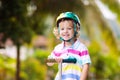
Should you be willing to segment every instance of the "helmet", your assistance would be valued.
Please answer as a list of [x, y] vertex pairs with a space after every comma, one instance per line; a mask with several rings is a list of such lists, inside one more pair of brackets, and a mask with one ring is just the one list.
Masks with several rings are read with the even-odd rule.
[[78, 23], [79, 27], [80, 25], [80, 21], [77, 15], [71, 12], [63, 12], [65, 13], [61, 13], [57, 18], [56, 20], [57, 26], [58, 24], [60, 21], [60, 20], [65, 18], [67, 19], [71, 19], [76, 22], [74, 23]]
[[[71, 12], [65, 12], [63, 13], [62, 13], [58, 16], [56, 20], [57, 26], [57, 27], [60, 25], [58, 25], [61, 20], [64, 19], [68, 19], [73, 20], [75, 24], [74, 25], [74, 33], [73, 37], [68, 40], [64, 40], [61, 36], [60, 39], [60, 40], [69, 42], [70, 41], [75, 37], [77, 36], [75, 35], [79, 33], [76, 31], [76, 26], [78, 23], [79, 27], [80, 30], [80, 21], [77, 15]], [[58, 29], [58, 31], [60, 31], [59, 28]]]

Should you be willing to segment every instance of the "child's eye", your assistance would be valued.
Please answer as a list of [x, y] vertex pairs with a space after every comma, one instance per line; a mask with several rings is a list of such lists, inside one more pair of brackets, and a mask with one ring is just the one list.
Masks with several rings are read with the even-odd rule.
[[64, 28], [61, 28], [61, 30], [64, 30]]
[[71, 30], [73, 28], [70, 27], [67, 29]]

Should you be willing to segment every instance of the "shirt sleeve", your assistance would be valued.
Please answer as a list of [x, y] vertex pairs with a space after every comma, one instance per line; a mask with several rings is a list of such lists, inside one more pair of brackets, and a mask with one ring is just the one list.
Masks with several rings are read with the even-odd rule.
[[87, 48], [85, 46], [84, 48], [81, 52], [81, 59], [82, 65], [87, 64], [85, 63], [89, 63], [90, 65], [91, 61], [90, 56]]
[[50, 59], [56, 58], [55, 57], [53, 53], [53, 50], [49, 56], [47, 57]]
[[58, 50], [60, 45], [56, 45], [58, 46], [55, 46], [53, 50], [49, 56], [47, 57], [52, 59], [55, 58], [56, 58], [55, 52]]
[[79, 58], [77, 58], [77, 60], [78, 64], [82, 65], [87, 64], [85, 63], [91, 64], [91, 60], [90, 57], [89, 52], [86, 46], [82, 45], [82, 48], [80, 50]]

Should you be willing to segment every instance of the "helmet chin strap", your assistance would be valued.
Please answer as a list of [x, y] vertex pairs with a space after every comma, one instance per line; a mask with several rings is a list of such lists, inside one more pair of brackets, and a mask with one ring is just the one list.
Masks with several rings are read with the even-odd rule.
[[74, 37], [71, 38], [67, 40], [64, 40], [61, 36], [60, 39], [61, 41], [70, 42]]

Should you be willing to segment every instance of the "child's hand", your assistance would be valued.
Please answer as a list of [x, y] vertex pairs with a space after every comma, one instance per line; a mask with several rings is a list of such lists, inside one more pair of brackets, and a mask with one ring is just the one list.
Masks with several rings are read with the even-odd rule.
[[51, 59], [49, 57], [46, 61], [48, 66], [53, 66], [54, 64], [55, 59]]
[[[54, 63], [58, 62], [56, 63], [58, 63], [62, 62], [62, 58], [56, 58], [51, 60], [54, 60], [50, 62], [47, 62], [47, 65], [50, 66], [54, 65]], [[55, 62], [54, 61], [55, 59]]]
[[62, 58], [55, 58], [56, 62], [58, 63], [62, 62]]
[[48, 66], [53, 66], [55, 64], [53, 63], [47, 63]]

